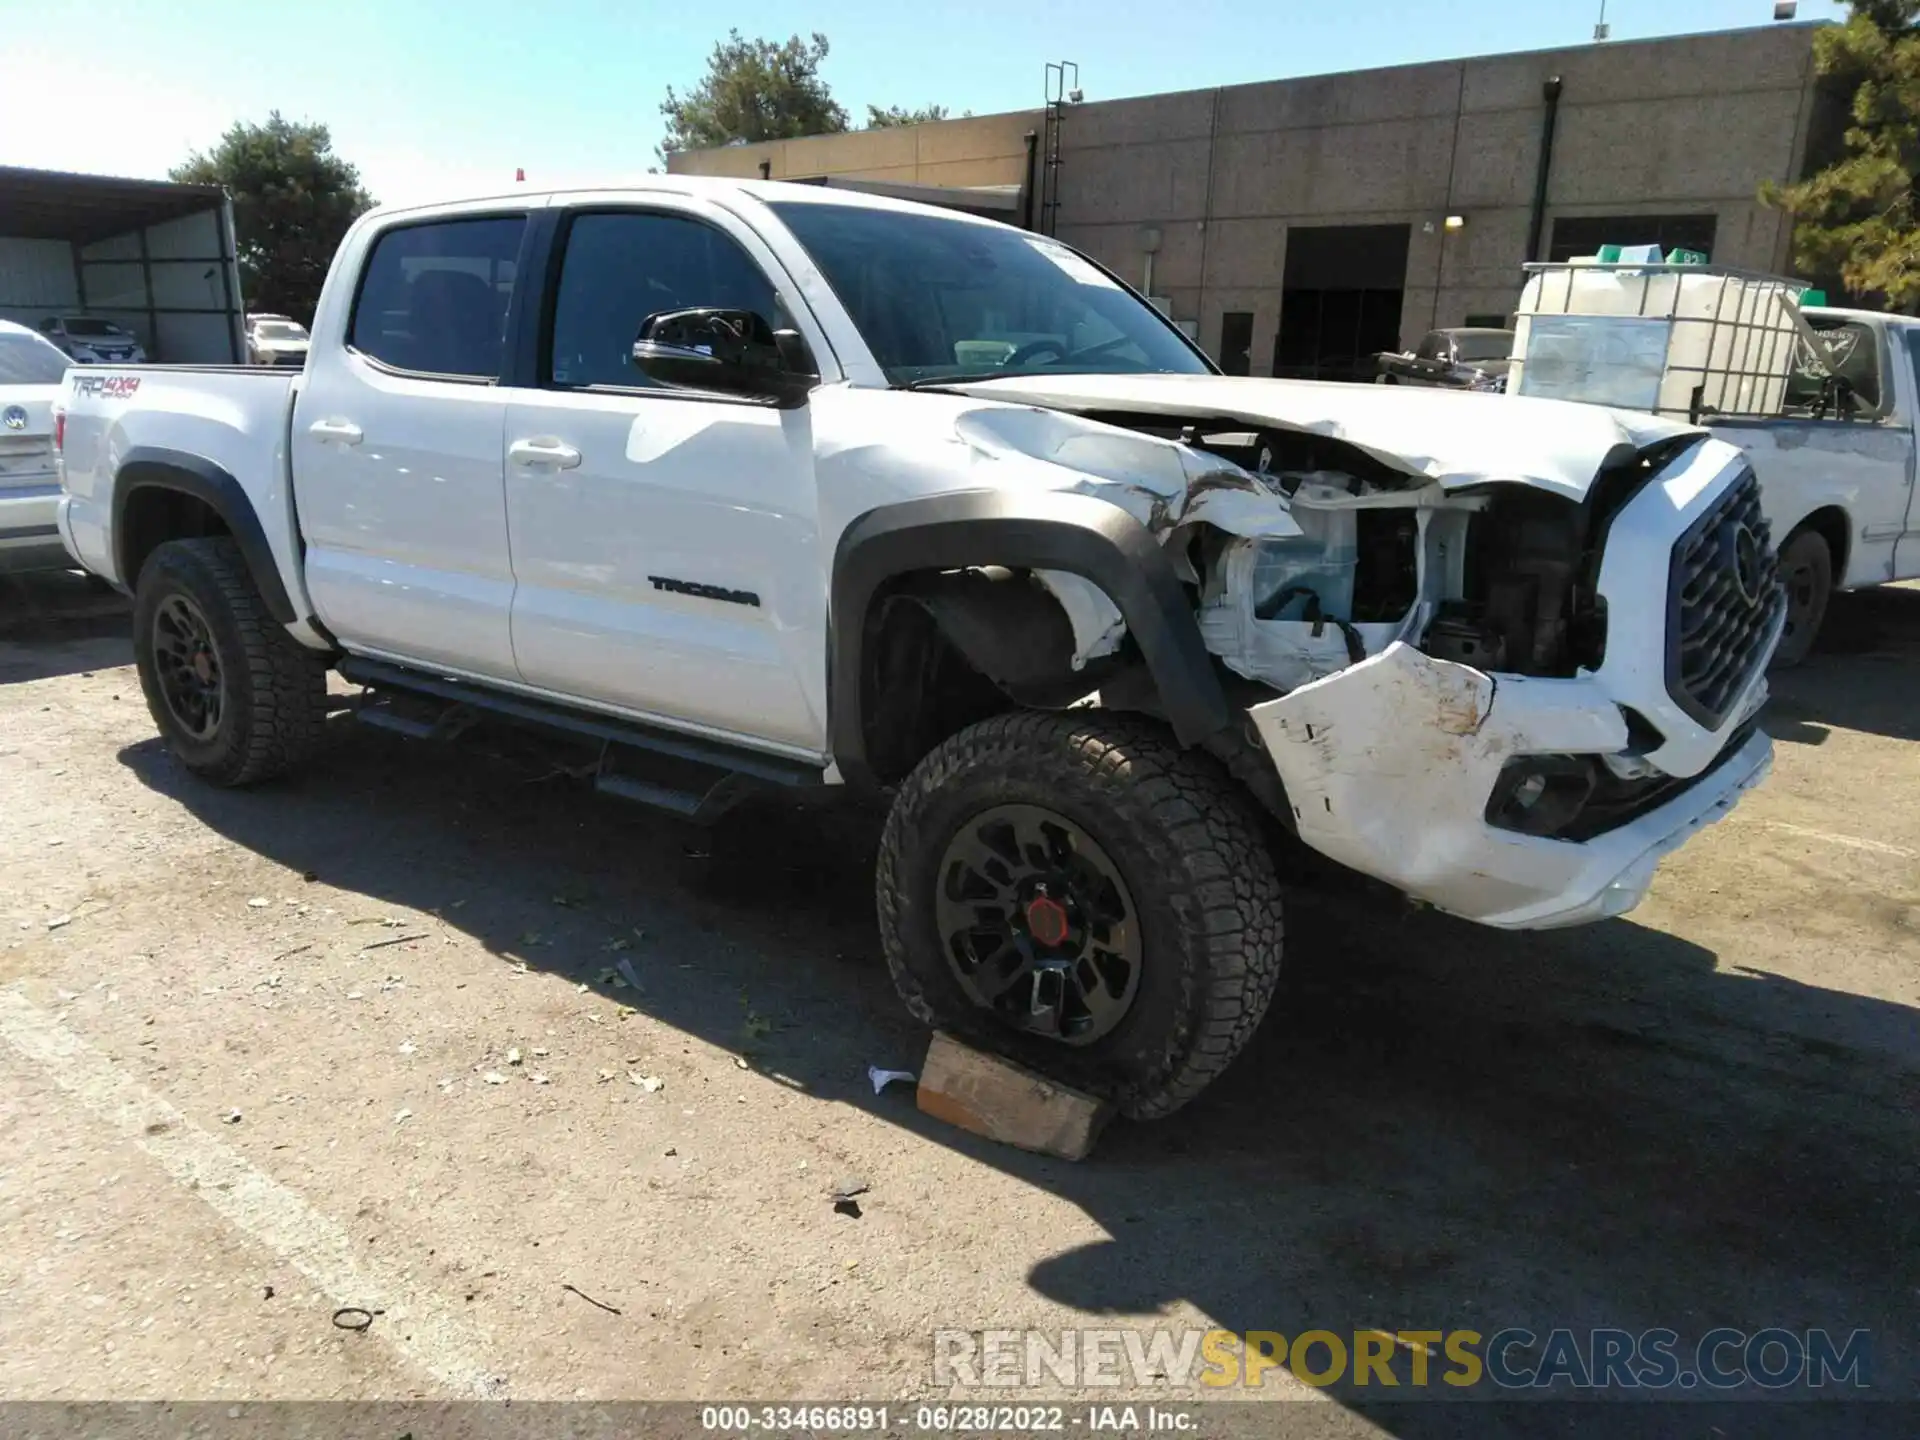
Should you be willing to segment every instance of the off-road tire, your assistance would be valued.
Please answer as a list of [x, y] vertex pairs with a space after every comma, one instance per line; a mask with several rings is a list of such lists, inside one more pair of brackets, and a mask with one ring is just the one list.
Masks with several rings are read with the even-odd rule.
[[[227, 536], [168, 541], [155, 548], [142, 567], [134, 595], [134, 645], [138, 671], [150, 713], [171, 753], [193, 774], [223, 787], [244, 786], [289, 772], [309, 757], [321, 744], [327, 713], [326, 662], [294, 640], [268, 612], [235, 541]], [[172, 595], [182, 595], [205, 617], [226, 688], [220, 720], [210, 736], [198, 739], [176, 720], [162, 691], [155, 658], [154, 617], [161, 605]]]
[[[1115, 1103], [1121, 1112], [1136, 1119], [1161, 1118], [1191, 1100], [1224, 1070], [1249, 1039], [1267, 1009], [1277, 977], [1283, 938], [1281, 889], [1254, 804], [1213, 756], [1179, 747], [1163, 727], [1141, 718], [1081, 709], [1064, 713], [1021, 712], [992, 718], [960, 731], [925, 757], [899, 788], [883, 835], [876, 876], [879, 922], [888, 965], [903, 1001], [916, 1017]], [[972, 815], [1006, 804], [1041, 806], [1067, 819], [1100, 845], [1121, 872], [1138, 912], [1144, 947], [1137, 993], [1117, 1028], [1082, 1048], [1021, 1032], [969, 1000], [947, 960], [933, 919], [940, 868], [949, 840]]]
[[1787, 623], [1770, 666], [1779, 671], [1799, 665], [1809, 656], [1826, 616], [1833, 589], [1833, 556], [1826, 538], [1811, 528], [1792, 535], [1779, 552], [1779, 571], [1788, 590]]

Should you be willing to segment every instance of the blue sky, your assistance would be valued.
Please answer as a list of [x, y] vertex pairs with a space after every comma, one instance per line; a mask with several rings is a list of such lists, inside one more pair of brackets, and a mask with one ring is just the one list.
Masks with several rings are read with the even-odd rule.
[[[382, 202], [403, 202], [510, 187], [516, 166], [542, 186], [618, 180], [653, 164], [664, 88], [697, 82], [713, 42], [730, 28], [773, 37], [820, 29], [833, 45], [823, 73], [856, 120], [869, 102], [996, 112], [1039, 104], [1046, 60], [1074, 59], [1090, 100], [1434, 59], [1588, 43], [1600, 0], [930, 0], [815, 0], [812, 5], [628, 0], [0, 0], [0, 163], [155, 177], [238, 118], [263, 119], [271, 109], [331, 125], [336, 145]], [[1607, 0], [1607, 18], [1617, 40], [1769, 23], [1773, 0]], [[1800, 0], [1801, 19], [1838, 18], [1833, 0]]]

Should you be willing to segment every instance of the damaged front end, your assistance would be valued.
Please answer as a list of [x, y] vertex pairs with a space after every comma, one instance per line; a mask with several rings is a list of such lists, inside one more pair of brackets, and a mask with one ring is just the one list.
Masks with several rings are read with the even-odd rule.
[[[1678, 426], [1595, 447], [1585, 481], [1565, 451], [1532, 469], [1514, 460], [1512, 436], [1483, 465], [1462, 462], [1471, 438], [1407, 453], [1366, 441], [1360, 426], [1312, 431], [1275, 415], [1178, 413], [1170, 403], [1119, 410], [1080, 399], [1070, 409], [985, 409], [960, 417], [961, 438], [984, 453], [1014, 453], [1074, 472], [1066, 487], [1123, 507], [1159, 538], [1193, 596], [1195, 621], [1208, 652], [1243, 685], [1234, 693], [1283, 787], [1283, 816], [1313, 848], [1446, 910], [1493, 925], [1534, 929], [1621, 914], [1642, 896], [1660, 857], [1727, 809], [1767, 772], [1771, 743], [1752, 726], [1781, 620], [1763, 522], [1743, 508], [1753, 478], [1736, 450]], [[1127, 624], [1100, 588], [1070, 572], [1034, 571], [1071, 624], [1075, 671], [1123, 650]], [[1445, 397], [1478, 409], [1453, 415], [1455, 428], [1502, 425], [1512, 403]], [[1743, 573], [1739, 538], [1758, 524], [1763, 573]]]

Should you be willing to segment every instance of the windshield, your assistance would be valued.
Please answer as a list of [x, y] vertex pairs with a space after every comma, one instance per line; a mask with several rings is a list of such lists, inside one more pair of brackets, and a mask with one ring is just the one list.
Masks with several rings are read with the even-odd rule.
[[0, 385], [49, 385], [60, 383], [71, 362], [66, 355], [50, 342], [30, 334], [0, 333]]
[[95, 337], [111, 337], [123, 334], [118, 327], [104, 321], [85, 317], [66, 317], [61, 323], [68, 336]]
[[1076, 253], [1052, 240], [1001, 226], [901, 211], [829, 203], [783, 202], [771, 206], [818, 265], [891, 382], [897, 385], [952, 376], [1048, 373], [1209, 373], [1208, 365], [1165, 320]]
[[1510, 358], [1513, 338], [1512, 333], [1503, 331], [1474, 334], [1457, 334], [1455, 338], [1455, 354], [1461, 362], [1480, 362]]
[[261, 322], [256, 325], [255, 332], [258, 338], [265, 340], [305, 340], [309, 338], [305, 328], [293, 322]]

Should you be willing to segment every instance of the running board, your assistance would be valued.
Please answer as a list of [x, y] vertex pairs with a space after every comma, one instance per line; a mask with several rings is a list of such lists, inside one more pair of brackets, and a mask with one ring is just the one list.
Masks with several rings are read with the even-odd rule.
[[438, 723], [424, 721], [377, 706], [362, 705], [355, 709], [355, 716], [360, 722], [414, 739], [431, 739], [440, 737], [441, 729]]
[[704, 790], [676, 787], [641, 778], [603, 771], [595, 777], [595, 788], [600, 792], [676, 814], [697, 824], [711, 823], [754, 789], [758, 782], [743, 781], [736, 774], [721, 774]]
[[630, 801], [645, 804], [697, 823], [709, 823], [754, 790], [812, 788], [824, 784], [821, 770], [804, 763], [606, 715], [571, 708], [385, 662], [347, 656], [337, 667], [343, 678], [389, 697], [438, 704], [437, 714], [408, 713], [385, 702], [359, 705], [355, 714], [362, 722], [416, 739], [453, 739], [485, 715], [517, 726], [599, 744], [599, 759], [590, 769], [596, 790]]

